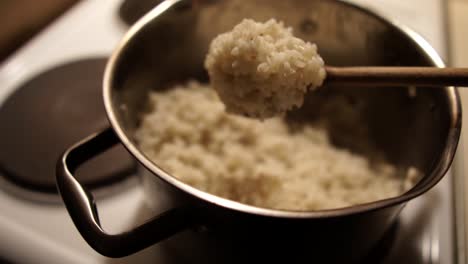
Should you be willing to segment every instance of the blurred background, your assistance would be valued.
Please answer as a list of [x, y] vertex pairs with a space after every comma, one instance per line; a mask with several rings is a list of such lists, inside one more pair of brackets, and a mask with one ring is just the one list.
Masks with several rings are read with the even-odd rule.
[[[80, 0], [2, 0], [0, 3], [0, 61], [2, 61], [51, 23]], [[444, 0], [447, 4], [449, 36], [451, 63], [455, 66], [459, 66], [468, 65], [468, 49], [465, 48], [468, 41], [468, 6], [468, 0]], [[147, 2], [158, 2], [156, 1], [148, 1], [134, 0], [136, 1]]]
[[22, 45], [29, 40], [42, 29], [67, 10], [79, 0], [2, 0], [0, 3], [0, 61], [2, 61]]
[[[11, 91], [15, 86], [32, 76], [38, 71], [55, 64], [63, 58], [56, 54], [55, 48], [60, 49], [64, 58], [83, 57], [82, 54], [101, 55], [91, 65], [101, 71], [112, 44], [117, 41], [129, 25], [142, 15], [142, 10], [146, 10], [160, 0], [0, 0], [0, 95], [7, 93], [2, 90]], [[83, 241], [72, 225], [61, 203], [51, 204], [39, 202], [35, 204], [29, 203], [0, 191], [0, 237], [0, 263], [18, 257], [18, 263], [41, 263], [40, 259], [53, 263], [65, 263], [58, 260], [70, 260], [66, 263], [144, 263], [146, 258], [154, 253], [147, 251], [126, 260], [110, 260], [97, 255]], [[442, 13], [443, 33], [430, 35], [435, 31], [427, 30], [423, 35], [429, 39], [440, 36], [447, 52], [446, 60], [450, 66], [468, 67], [468, 0], [439, 0], [444, 4], [437, 6], [438, 0], [426, 0], [427, 7], [414, 6], [413, 0], [354, 0], [360, 2], [375, 6], [386, 3], [388, 14], [398, 14], [405, 18], [413, 16], [431, 16], [433, 6], [440, 7]], [[135, 219], [141, 221], [143, 209], [134, 206], [140, 204], [142, 195], [139, 189], [133, 188], [118, 192], [119, 196], [98, 201], [104, 216], [104, 225], [112, 231], [124, 229], [129, 225], [134, 226]], [[455, 206], [461, 206], [456, 222], [459, 228], [457, 232], [462, 233], [457, 244], [459, 249], [466, 248], [465, 241], [467, 236], [463, 227], [467, 224], [468, 200], [468, 181], [462, 178], [455, 179], [454, 189], [458, 198], [465, 202]], [[463, 135], [454, 167], [457, 175], [465, 175], [468, 170], [468, 131], [468, 89], [460, 89], [465, 110]], [[61, 44], [69, 42], [63, 41], [54, 46], [52, 42], [74, 34], [83, 34], [84, 38], [80, 50], [71, 44], [65, 48]], [[119, 208], [133, 208], [127, 211], [129, 216], [118, 223], [106, 219], [119, 219], [120, 213]], [[420, 247], [434, 249], [431, 256], [444, 255], [432, 247], [424, 244]], [[36, 245], [36, 255], [26, 256], [34, 250], [27, 245]], [[96, 93], [100, 93], [100, 79], [96, 78]], [[427, 20], [414, 18], [416, 27]], [[90, 19], [86, 25], [78, 25], [81, 19]], [[70, 234], [74, 238], [62, 237], [56, 233]], [[30, 223], [24, 220], [32, 215], [36, 218]], [[85, 29], [96, 22], [96, 29]], [[28, 227], [42, 232], [27, 232]], [[96, 42], [85, 40], [96, 36]], [[110, 42], [102, 43], [98, 37]], [[58, 256], [63, 259], [56, 258], [55, 262], [49, 260]], [[110, 11], [106, 10], [108, 6], [114, 8]], [[16, 246], [21, 245], [27, 249], [21, 249]], [[121, 20], [115, 18], [118, 12]], [[459, 260], [467, 258], [459, 255]], [[436, 22], [440, 21], [436, 18], [431, 17]], [[465, 250], [460, 250], [460, 254], [464, 254]]]

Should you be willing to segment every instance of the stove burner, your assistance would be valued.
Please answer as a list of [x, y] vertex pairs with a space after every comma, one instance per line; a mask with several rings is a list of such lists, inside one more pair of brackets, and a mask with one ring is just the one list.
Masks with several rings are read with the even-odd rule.
[[[55, 165], [60, 155], [64, 150], [83, 138], [108, 126], [101, 94], [101, 84], [106, 58], [95, 58], [71, 62], [46, 71], [23, 84], [10, 96], [0, 108], [0, 123], [3, 127], [0, 131], [0, 169], [6, 179], [22, 187], [45, 193], [56, 193], [55, 180]], [[117, 146], [84, 165], [77, 171], [76, 176], [81, 182], [91, 188], [95, 188], [118, 181], [129, 175], [134, 166], [132, 159], [122, 146]]]

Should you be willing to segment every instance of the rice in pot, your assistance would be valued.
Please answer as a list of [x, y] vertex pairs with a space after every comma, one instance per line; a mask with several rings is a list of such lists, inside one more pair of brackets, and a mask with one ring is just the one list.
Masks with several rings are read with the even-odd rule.
[[152, 92], [149, 97], [150, 111], [144, 114], [140, 125], [135, 134], [139, 147], [148, 158], [175, 177], [201, 190], [232, 200], [264, 208], [307, 211], [340, 208], [374, 201], [397, 196], [414, 186], [420, 174], [416, 169], [410, 168], [406, 176], [400, 174], [398, 169], [384, 159], [370, 161], [367, 157], [334, 146], [330, 141], [326, 128], [318, 122], [293, 129], [281, 118], [272, 118], [262, 122], [252, 119], [226, 113], [224, 106], [213, 89], [206, 85], [191, 82], [186, 85], [180, 86], [161, 92]]

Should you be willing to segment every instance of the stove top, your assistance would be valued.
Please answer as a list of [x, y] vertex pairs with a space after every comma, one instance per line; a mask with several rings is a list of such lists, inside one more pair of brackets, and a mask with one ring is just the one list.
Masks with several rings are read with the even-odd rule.
[[[8, 98], [13, 98], [19, 90], [38, 82], [27, 83], [49, 70], [65, 65], [70, 67], [86, 58], [102, 58], [107, 57], [128, 28], [127, 23], [133, 22], [149, 5], [143, 4], [138, 7], [131, 6], [131, 1], [103, 0], [99, 1], [82, 1], [14, 55], [0, 67], [0, 106], [5, 110], [8, 106]], [[23, 188], [14, 184], [3, 171], [0, 180], [0, 232], [2, 239], [0, 243], [0, 258], [13, 263], [144, 263], [151, 261], [157, 263], [173, 263], [177, 261], [164, 246], [156, 245], [134, 255], [120, 259], [111, 259], [101, 256], [89, 247], [75, 228], [63, 205], [56, 201], [30, 199], [29, 195], [18, 195], [10, 190], [17, 189], [20, 193]], [[455, 213], [453, 203], [453, 179], [461, 176], [450, 172], [434, 189], [409, 203], [403, 211], [397, 223], [369, 256], [367, 263], [380, 263], [384, 264], [401, 263], [446, 263], [465, 262], [456, 258]], [[413, 28], [428, 40], [442, 57], [446, 56], [444, 28], [443, 0], [350, 0], [377, 10], [381, 13]], [[128, 177], [97, 191], [107, 193], [96, 200], [103, 226], [109, 232], [121, 232], [144, 221], [153, 215], [144, 203], [142, 191], [139, 187], [136, 177]], [[27, 169], [17, 165], [16, 169], [24, 175], [31, 176]], [[91, 68], [96, 67], [93, 74], [101, 71], [98, 65], [103, 60], [97, 59]], [[425, 16], [415, 14], [424, 4]], [[52, 184], [50, 182], [39, 180], [44, 184]], [[159, 0], [150, 0], [151, 4]]]
[[[0, 155], [0, 170], [5, 178], [24, 188], [45, 193], [57, 193], [55, 182], [55, 165], [62, 152], [70, 146], [85, 137], [99, 130], [109, 126], [101, 97], [101, 83], [107, 58], [88, 58], [66, 63], [45, 71], [22, 84], [6, 100], [0, 109], [0, 123], [9, 125], [0, 131], [0, 144], [2, 148]], [[88, 163], [77, 171], [76, 176], [82, 182], [90, 188], [94, 188], [107, 185], [120, 180], [132, 173], [134, 162], [122, 146], [118, 146]], [[115, 165], [109, 166], [105, 163], [111, 159]]]

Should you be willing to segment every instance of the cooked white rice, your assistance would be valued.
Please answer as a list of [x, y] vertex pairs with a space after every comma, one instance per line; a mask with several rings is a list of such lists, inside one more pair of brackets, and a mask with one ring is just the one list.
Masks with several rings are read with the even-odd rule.
[[205, 66], [208, 71], [212, 85], [225, 105], [228, 112], [263, 119], [279, 115], [291, 109], [302, 105], [304, 95], [309, 89], [313, 89], [321, 85], [325, 77], [324, 62], [317, 52], [317, 46], [293, 36], [292, 28], [286, 28], [281, 22], [271, 19], [262, 24], [250, 19], [244, 19], [241, 23], [235, 26], [233, 30], [220, 35], [212, 41], [205, 62]]
[[376, 161], [371, 163], [368, 158], [353, 153], [345, 149], [336, 148], [331, 144], [326, 130], [318, 126], [307, 125], [292, 131], [283, 119], [273, 118], [262, 122], [226, 113], [214, 90], [206, 86], [193, 82], [185, 86], [179, 86], [164, 92], [154, 92], [148, 97], [152, 110], [144, 115], [140, 126], [136, 132], [136, 138], [141, 149], [154, 163], [181, 180], [197, 188], [216, 195], [251, 205], [268, 208], [292, 210], [316, 210], [338, 208], [369, 202], [396, 196], [411, 188], [420, 176], [416, 169], [410, 169], [407, 177], [398, 174], [397, 169], [386, 161]]

